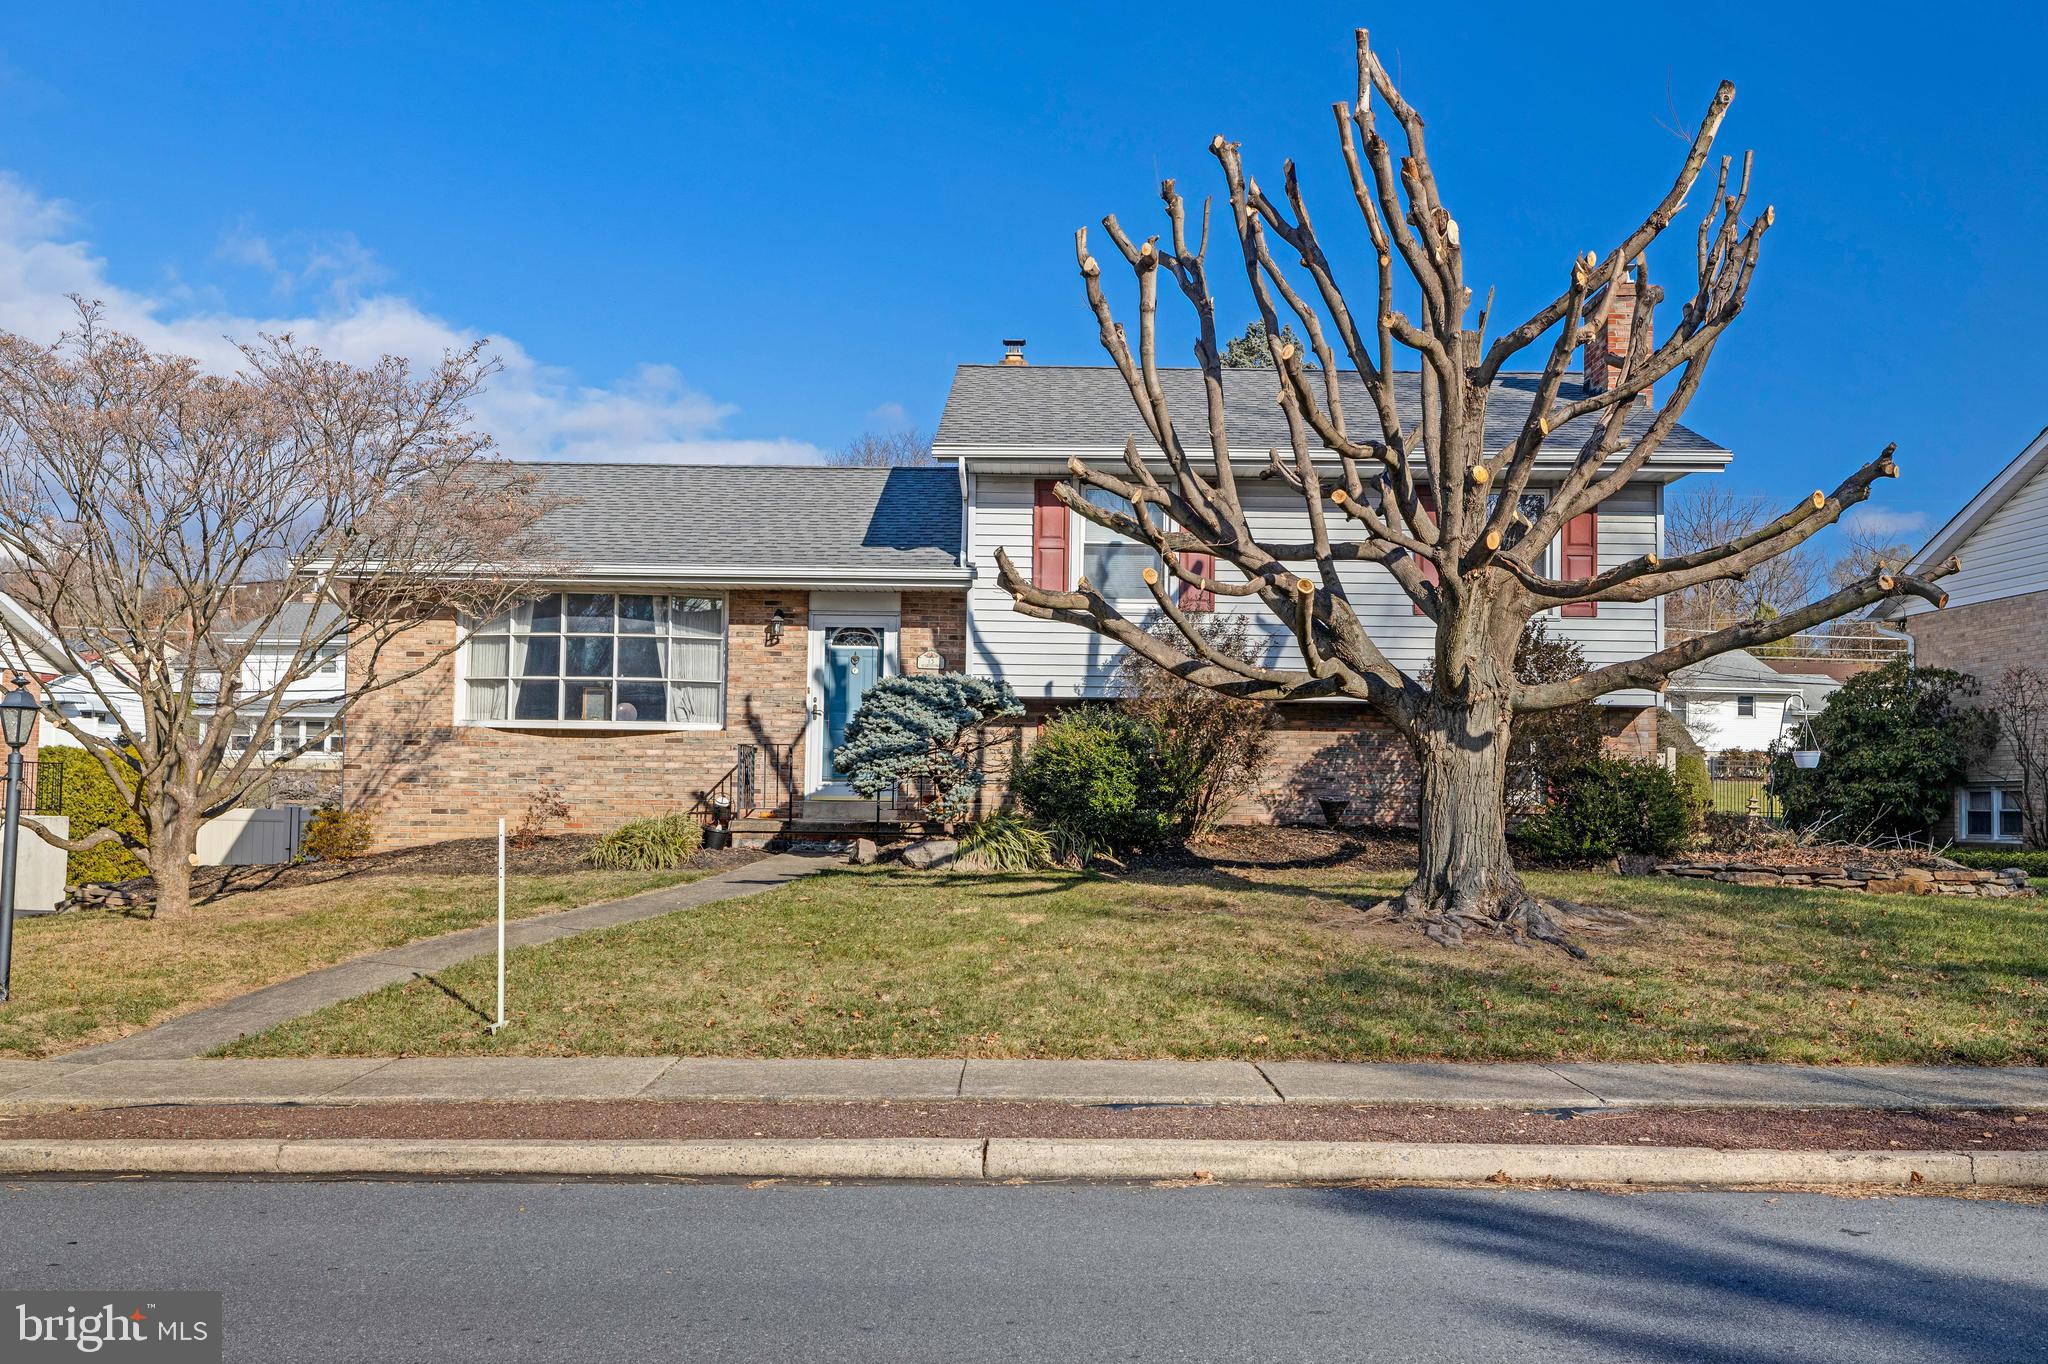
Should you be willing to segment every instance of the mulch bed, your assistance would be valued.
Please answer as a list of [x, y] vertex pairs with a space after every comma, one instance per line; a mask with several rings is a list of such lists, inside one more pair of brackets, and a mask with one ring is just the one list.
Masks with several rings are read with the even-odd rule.
[[0, 1117], [0, 1139], [317, 1139], [322, 1138], [635, 1140], [843, 1137], [1057, 1137], [1678, 1146], [1724, 1149], [1922, 1149], [2028, 1151], [2048, 1149], [2048, 1116], [1993, 1112], [1714, 1108], [1555, 1110], [1324, 1106], [1077, 1105], [969, 1102], [675, 1102], [630, 1100], [597, 1102], [414, 1103], [337, 1106], [153, 1106]]
[[1413, 871], [1418, 845], [1412, 833], [1390, 830], [1358, 829], [1332, 830], [1293, 826], [1235, 826], [1223, 828], [1185, 847], [1131, 857], [1126, 865], [1131, 871], [1156, 872], [1197, 871], [1213, 868], [1282, 870], [1316, 868], [1340, 868], [1365, 871]]

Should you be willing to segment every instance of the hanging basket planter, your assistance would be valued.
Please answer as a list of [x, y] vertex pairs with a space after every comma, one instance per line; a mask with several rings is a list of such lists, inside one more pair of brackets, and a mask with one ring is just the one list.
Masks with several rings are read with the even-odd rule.
[[1817, 749], [1795, 749], [1791, 755], [1796, 768], [1810, 770], [1818, 767], [1821, 756], [1821, 751]]

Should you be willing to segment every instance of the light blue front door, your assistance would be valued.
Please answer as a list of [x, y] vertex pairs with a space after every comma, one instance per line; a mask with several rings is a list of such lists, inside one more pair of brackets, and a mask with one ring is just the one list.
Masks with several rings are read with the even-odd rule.
[[822, 680], [824, 733], [822, 773], [826, 789], [849, 792], [845, 778], [833, 762], [832, 755], [844, 741], [846, 730], [871, 686], [880, 678], [882, 663], [882, 632], [868, 627], [844, 626], [831, 628], [825, 639]]

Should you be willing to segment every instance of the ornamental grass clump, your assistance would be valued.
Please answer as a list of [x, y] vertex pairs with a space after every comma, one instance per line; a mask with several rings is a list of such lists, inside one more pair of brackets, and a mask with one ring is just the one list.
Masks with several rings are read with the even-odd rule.
[[960, 839], [958, 864], [968, 869], [995, 872], [1020, 872], [1047, 869], [1054, 864], [1053, 846], [1045, 832], [1020, 815], [998, 811], [978, 820], [963, 833]]
[[703, 834], [702, 826], [688, 814], [668, 814], [625, 824], [601, 837], [587, 855], [587, 861], [594, 867], [611, 870], [662, 870], [680, 866], [701, 849]]

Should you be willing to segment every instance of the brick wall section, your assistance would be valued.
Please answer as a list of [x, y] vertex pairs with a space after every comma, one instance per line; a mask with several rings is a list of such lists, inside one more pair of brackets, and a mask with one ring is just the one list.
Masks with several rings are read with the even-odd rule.
[[1642, 760], [1655, 759], [1659, 750], [1657, 739], [1657, 707], [1651, 706], [1633, 710], [1622, 707], [1603, 707], [1602, 714], [1606, 732], [1603, 741], [1603, 747], [1607, 755]]
[[[729, 592], [728, 601], [726, 726], [721, 730], [616, 732], [532, 728], [510, 730], [457, 725], [453, 655], [408, 682], [365, 698], [351, 715], [343, 786], [347, 806], [373, 814], [377, 849], [493, 834], [500, 815], [516, 827], [534, 792], [558, 782], [570, 811], [562, 831], [598, 833], [647, 815], [692, 809], [731, 770], [742, 742], [788, 754], [796, 784], [803, 780], [808, 654], [808, 591], [792, 589]], [[905, 592], [901, 598], [900, 666], [908, 671], [919, 652], [932, 647], [956, 668], [964, 656], [965, 602], [959, 592]], [[395, 644], [398, 666], [425, 658], [454, 639], [454, 621], [444, 618]], [[781, 643], [768, 645], [767, 625], [778, 606], [787, 619]]]
[[[2039, 592], [1912, 615], [1903, 620], [1903, 628], [1915, 640], [1915, 661], [1918, 666], [1945, 668], [1970, 674], [1988, 687], [2012, 667], [2048, 668], [2048, 592]], [[2005, 783], [2018, 781], [2018, 774], [2008, 745], [2002, 740], [1990, 754], [1971, 768], [1972, 780]], [[1953, 808], [1932, 832], [1938, 839], [1957, 837]]]
[[[1389, 724], [1363, 704], [1329, 703], [1283, 705], [1257, 790], [1234, 805], [1226, 821], [1233, 824], [1322, 823], [1321, 799], [1348, 800], [1344, 822], [1389, 827], [1414, 826], [1420, 781], [1405, 741]], [[1027, 702], [1027, 716], [1017, 725], [996, 727], [985, 761], [988, 778], [982, 807], [991, 808], [1007, 803], [1006, 771], [1021, 758], [1047, 719], [1061, 708], [1060, 703]], [[1610, 708], [1607, 750], [1619, 756], [1646, 758], [1655, 756], [1656, 709]]]
[[956, 671], [963, 667], [965, 659], [966, 598], [959, 592], [924, 591], [902, 593], [900, 600], [900, 667], [905, 674], [915, 671], [915, 659], [926, 649], [934, 650], [943, 657], [945, 669]]

